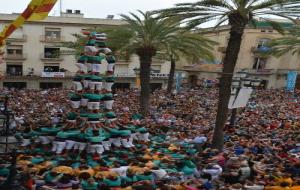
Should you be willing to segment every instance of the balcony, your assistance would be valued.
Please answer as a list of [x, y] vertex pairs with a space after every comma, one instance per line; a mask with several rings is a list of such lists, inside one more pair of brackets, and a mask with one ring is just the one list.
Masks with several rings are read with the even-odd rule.
[[250, 74], [255, 75], [271, 75], [276, 73], [277, 72], [273, 69], [249, 69], [246, 71]]
[[222, 53], [226, 53], [227, 47], [218, 47], [218, 51]]
[[63, 61], [63, 59], [61, 55], [57, 54], [48, 54], [44, 53], [40, 55], [41, 60], [44, 61]]
[[26, 60], [27, 58], [25, 57], [28, 57], [24, 54], [6, 54], [5, 57], [6, 60]]
[[24, 35], [16, 36], [13, 35], [6, 40], [8, 43], [11, 42], [26, 42], [27, 40], [27, 35]]
[[40, 40], [41, 42], [50, 43], [56, 43], [63, 42], [65, 38], [64, 36], [48, 36], [42, 35], [41, 37], [40, 35]]

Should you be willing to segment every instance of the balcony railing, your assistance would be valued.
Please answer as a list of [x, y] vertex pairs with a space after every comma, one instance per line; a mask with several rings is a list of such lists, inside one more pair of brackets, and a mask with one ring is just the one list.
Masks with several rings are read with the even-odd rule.
[[25, 60], [27, 57], [27, 55], [23, 54], [6, 54], [5, 57], [5, 59], [10, 60]]
[[20, 70], [20, 72], [8, 72], [7, 71], [6, 76], [23, 76], [23, 74]]
[[273, 69], [249, 69], [246, 71], [250, 74], [261, 75], [271, 75], [276, 73], [277, 72]]
[[48, 36], [42, 35], [41, 37], [40, 35], [40, 40], [41, 42], [54, 43], [63, 42], [65, 38], [64, 36], [55, 36], [57, 37], [53, 36]]
[[63, 61], [63, 59], [61, 55], [59, 54], [50, 54], [44, 53], [40, 55], [41, 59], [41, 60], [46, 61]]
[[7, 39], [7, 42], [26, 42], [27, 40], [27, 35], [24, 35], [16, 36], [13, 35]]

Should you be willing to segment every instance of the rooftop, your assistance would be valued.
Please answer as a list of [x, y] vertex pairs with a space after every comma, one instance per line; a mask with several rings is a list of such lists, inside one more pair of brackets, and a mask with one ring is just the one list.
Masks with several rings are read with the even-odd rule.
[[[57, 23], [61, 24], [78, 25], [78, 24], [83, 25], [113, 25], [113, 26], [125, 24], [125, 22], [119, 19], [112, 19], [90, 18], [66, 16], [50, 16], [44, 20], [40, 21], [31, 21], [26, 23], [31, 24], [57, 24]], [[8, 23], [16, 19], [20, 14], [15, 13], [11, 14], [0, 13], [0, 22], [6, 22]]]

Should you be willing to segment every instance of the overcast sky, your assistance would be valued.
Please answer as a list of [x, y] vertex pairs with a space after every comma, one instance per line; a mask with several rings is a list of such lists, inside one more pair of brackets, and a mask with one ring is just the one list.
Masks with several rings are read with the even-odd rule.
[[[66, 9], [81, 10], [85, 15], [85, 17], [100, 18], [104, 18], [108, 15], [118, 15], [122, 13], [134, 12], [136, 10], [141, 10], [145, 11], [171, 7], [177, 3], [190, 2], [195, 0], [62, 0], [63, 4], [62, 8], [65, 12]], [[19, 13], [23, 11], [31, 0], [0, 0], [3, 3], [0, 7], [0, 13]], [[50, 15], [59, 15], [59, 0]]]

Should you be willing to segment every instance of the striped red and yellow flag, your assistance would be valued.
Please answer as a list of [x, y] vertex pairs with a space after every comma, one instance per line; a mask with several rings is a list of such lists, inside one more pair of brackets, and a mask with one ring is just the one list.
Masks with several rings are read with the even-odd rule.
[[17, 17], [17, 19], [13, 21], [10, 25], [6, 26], [0, 34], [0, 46], [2, 46], [3, 45], [5, 40], [18, 28], [23, 25], [25, 21], [33, 21], [42, 20], [46, 18], [54, 6], [57, 1], [58, 0], [32, 0], [28, 6], [25, 10], [21, 15]]
[[57, 0], [33, 0], [29, 5], [29, 7], [33, 9], [33, 12], [27, 20], [30, 21], [42, 20], [46, 18], [54, 6], [56, 4]]

